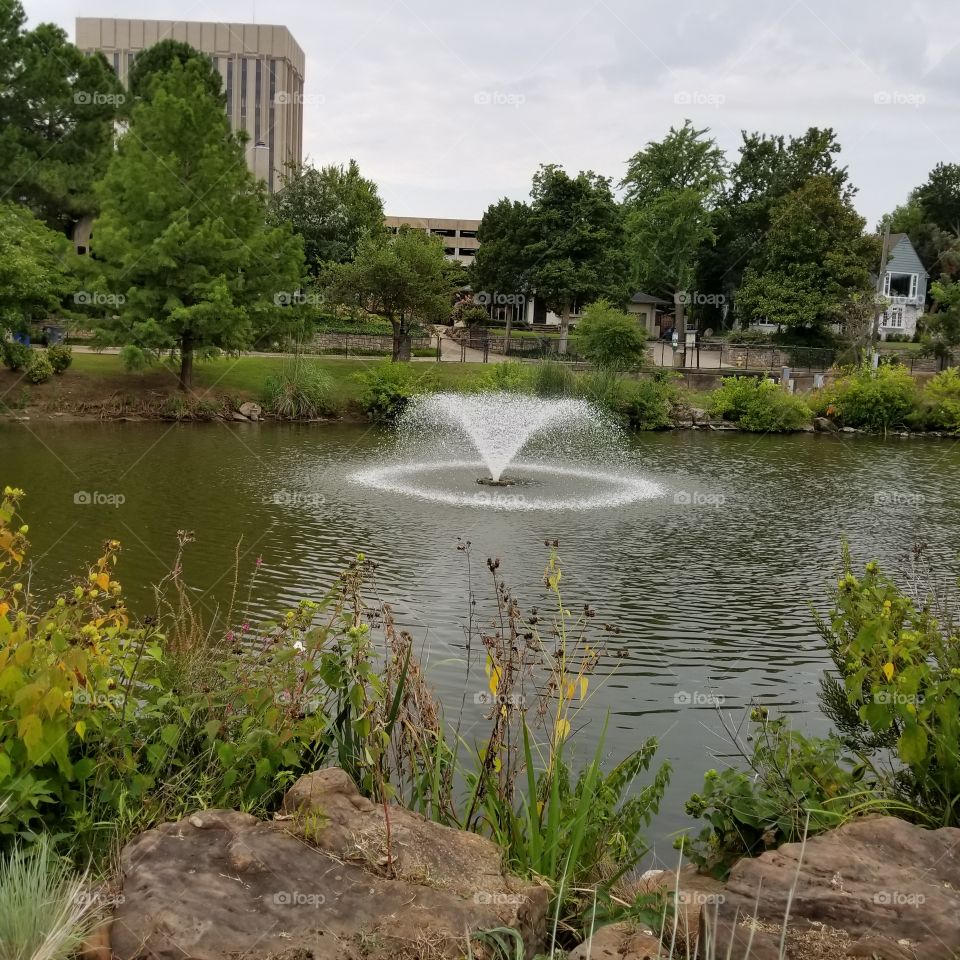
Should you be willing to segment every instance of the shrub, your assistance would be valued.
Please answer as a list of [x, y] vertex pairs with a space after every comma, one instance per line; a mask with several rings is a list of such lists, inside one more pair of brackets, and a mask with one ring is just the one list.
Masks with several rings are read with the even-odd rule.
[[433, 374], [429, 369], [420, 369], [409, 363], [385, 362], [357, 376], [362, 385], [360, 404], [370, 419], [380, 421], [391, 421], [399, 417], [414, 396], [432, 390], [436, 384]]
[[47, 382], [54, 374], [54, 368], [44, 352], [38, 351], [31, 351], [30, 356], [24, 368], [25, 375], [32, 383], [37, 384]]
[[55, 344], [47, 348], [47, 357], [52, 367], [55, 374], [59, 375], [65, 372], [70, 366], [72, 362], [72, 350], [68, 345], [60, 344]]
[[532, 391], [539, 396], [551, 397], [574, 396], [578, 391], [577, 377], [567, 363], [550, 360], [545, 360], [534, 365], [531, 374], [530, 383]]
[[615, 307], [609, 301], [601, 299], [588, 306], [577, 324], [576, 333], [579, 350], [595, 365], [602, 369], [616, 371], [630, 370], [642, 366], [646, 357], [646, 334], [636, 318]]
[[627, 382], [615, 372], [609, 369], [601, 369], [582, 374], [577, 378], [578, 390], [583, 397], [617, 415], [622, 415], [625, 409], [628, 392]]
[[885, 433], [891, 427], [904, 424], [909, 414], [914, 410], [917, 400], [917, 388], [915, 382], [906, 369], [898, 365], [881, 365], [875, 371], [868, 364], [848, 371], [821, 391], [816, 402], [816, 410], [821, 415], [833, 417], [846, 426], [856, 427]]
[[811, 410], [802, 399], [785, 391], [773, 381], [744, 376], [722, 377], [720, 387], [711, 394], [708, 406], [711, 415], [736, 423], [743, 429], [752, 432], [786, 432], [797, 430], [810, 420]]
[[671, 425], [671, 413], [677, 398], [677, 391], [670, 375], [665, 373], [657, 375], [650, 379], [644, 379], [631, 383], [628, 388], [625, 410], [629, 425], [636, 430], [652, 430], [663, 429]]
[[33, 352], [29, 346], [14, 340], [8, 340], [3, 342], [2, 346], [3, 364], [12, 371], [17, 371], [25, 367], [29, 360]]
[[475, 389], [527, 393], [532, 392], [532, 382], [533, 366], [515, 361], [506, 361], [489, 365], [474, 382]]
[[299, 357], [286, 364], [280, 374], [267, 377], [264, 386], [264, 399], [267, 409], [276, 416], [285, 419], [308, 419], [317, 417], [329, 410], [330, 378], [315, 362]]
[[939, 373], [926, 384], [921, 392], [918, 413], [919, 424], [929, 429], [950, 431], [955, 433], [960, 432], [960, 369], [951, 367]]
[[818, 626], [838, 673], [824, 677], [821, 684], [821, 704], [851, 747], [882, 759], [891, 752], [899, 764], [891, 780], [882, 781], [887, 791], [912, 808], [915, 815], [933, 825], [960, 826], [960, 629], [957, 597], [923, 582], [906, 592], [883, 574], [875, 560], [867, 564], [862, 578], [854, 575], [849, 550], [844, 547], [843, 572], [832, 594], [828, 616], [818, 619]]
[[726, 340], [732, 344], [757, 345], [769, 345], [772, 341], [770, 334], [762, 330], [754, 328], [739, 328], [728, 331], [724, 336]]
[[753, 856], [787, 842], [794, 842], [839, 825], [867, 800], [861, 782], [865, 767], [856, 761], [838, 738], [807, 737], [787, 726], [785, 717], [770, 718], [765, 707], [754, 707], [750, 715], [751, 727], [746, 746], [738, 741], [735, 747], [744, 755], [749, 771], [732, 768], [707, 771], [702, 792], [695, 794], [686, 802], [686, 813], [707, 822], [696, 837], [681, 836], [675, 845], [707, 872], [723, 879], [733, 864], [744, 856]]

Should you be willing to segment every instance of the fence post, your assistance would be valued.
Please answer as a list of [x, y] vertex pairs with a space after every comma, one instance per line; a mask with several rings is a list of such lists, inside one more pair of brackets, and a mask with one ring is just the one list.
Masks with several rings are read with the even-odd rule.
[[442, 362], [442, 339], [441, 334], [437, 333], [437, 337], [436, 354], [436, 358], [437, 362]]
[[344, 357], [346, 360], [349, 356], [349, 334], [344, 334]]

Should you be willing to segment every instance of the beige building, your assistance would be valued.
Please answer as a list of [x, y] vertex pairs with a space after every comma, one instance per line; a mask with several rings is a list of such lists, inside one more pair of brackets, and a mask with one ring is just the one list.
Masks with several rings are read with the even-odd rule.
[[445, 246], [445, 253], [448, 259], [457, 260], [466, 265], [472, 263], [478, 247], [477, 232], [481, 220], [404, 217], [386, 216], [385, 223], [386, 228], [396, 233], [400, 226], [407, 226], [425, 231], [441, 238]]
[[279, 187], [286, 163], [302, 161], [304, 53], [286, 27], [276, 25], [148, 20], [76, 18], [76, 46], [86, 52], [100, 51], [113, 66], [120, 80], [126, 84], [130, 66], [141, 51], [164, 39], [183, 41], [210, 56], [223, 81], [227, 112], [234, 130], [246, 130], [249, 135], [246, 148], [248, 167], [274, 191]]

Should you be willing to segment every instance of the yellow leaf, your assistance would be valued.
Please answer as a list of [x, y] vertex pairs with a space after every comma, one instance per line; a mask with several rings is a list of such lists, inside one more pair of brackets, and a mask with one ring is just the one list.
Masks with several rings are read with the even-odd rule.
[[566, 699], [572, 699], [574, 695], [575, 687], [575, 683], [571, 681], [567, 684], [566, 691]]
[[568, 719], [562, 718], [556, 723], [556, 736], [558, 741], [562, 741], [566, 739], [570, 732], [570, 723]]
[[588, 678], [585, 676], [581, 676], [579, 681], [580, 685], [580, 697], [582, 700], [585, 696], [588, 687]]
[[99, 588], [106, 591], [109, 587], [109, 577], [107, 573], [101, 572], [96, 576], [95, 581]]
[[10, 608], [8, 602], [0, 602], [0, 616], [4, 616]]
[[882, 671], [888, 682], [891, 680], [894, 674], [894, 666], [892, 662], [888, 662], [883, 665]]
[[494, 665], [491, 670], [489, 681], [489, 688], [492, 695], [496, 696], [500, 682], [501, 676], [501, 672], [500, 668]]
[[75, 725], [75, 731], [82, 740], [85, 734], [86, 725], [83, 720], [78, 720]]

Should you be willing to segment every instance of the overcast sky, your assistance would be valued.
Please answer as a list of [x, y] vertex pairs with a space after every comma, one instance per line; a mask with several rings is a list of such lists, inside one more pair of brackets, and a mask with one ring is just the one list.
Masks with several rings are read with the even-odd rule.
[[[798, 134], [811, 125], [835, 127], [857, 192], [856, 204], [871, 228], [941, 161], [960, 161], [960, 8], [955, 0], [711, 0], [530, 0], [468, 0], [464, 4], [431, 0], [271, 0], [153, 0], [148, 15], [158, 19], [270, 22], [287, 26], [306, 53], [304, 150], [316, 164], [357, 159], [363, 172], [378, 183], [388, 214], [418, 216], [478, 217], [498, 197], [525, 198], [538, 163], [557, 162], [573, 172], [588, 168], [620, 180], [628, 156], [687, 117], [710, 129], [721, 146], [734, 157], [742, 129]], [[126, 0], [23, 0], [31, 23], [54, 20], [73, 38], [75, 16], [143, 17], [146, 7]]]

